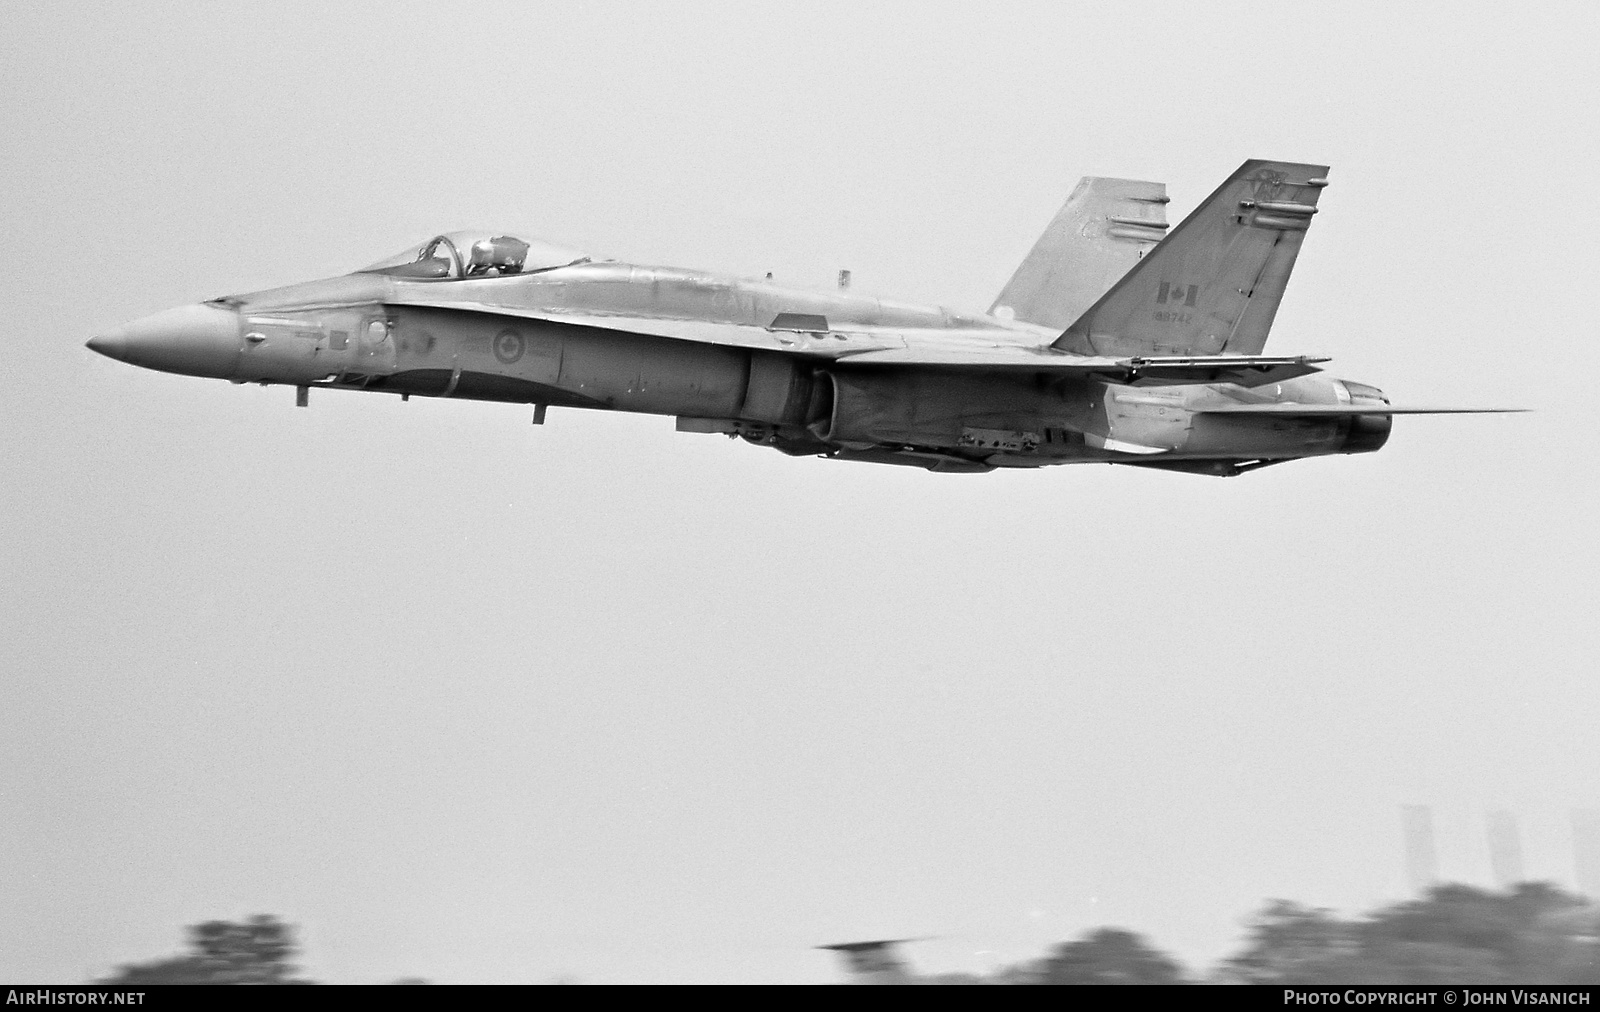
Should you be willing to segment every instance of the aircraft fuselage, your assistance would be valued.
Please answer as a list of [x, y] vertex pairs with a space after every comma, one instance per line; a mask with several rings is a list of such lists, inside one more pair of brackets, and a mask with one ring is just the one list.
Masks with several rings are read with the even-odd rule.
[[[534, 274], [439, 280], [361, 273], [222, 299], [151, 316], [95, 340], [91, 346], [117, 359], [165, 371], [248, 382], [532, 404], [542, 420], [544, 407], [590, 408], [674, 416], [683, 431], [728, 433], [796, 455], [911, 464], [946, 472], [1098, 461], [1226, 474], [1278, 459], [1377, 449], [1388, 433], [1388, 416], [1305, 418], [1232, 417], [1197, 414], [1210, 405], [1270, 401], [1334, 405], [1381, 394], [1315, 374], [1249, 388], [1232, 383], [1132, 384], [1088, 377], [915, 365], [851, 365], [851, 354], [940, 339], [972, 346], [1027, 349], [1049, 342], [1052, 332], [1026, 324], [839, 293], [813, 292], [685, 270], [605, 262], [577, 264]], [[750, 346], [698, 340], [698, 325], [732, 324], [718, 333], [751, 333]], [[642, 318], [655, 333], [638, 333]]]

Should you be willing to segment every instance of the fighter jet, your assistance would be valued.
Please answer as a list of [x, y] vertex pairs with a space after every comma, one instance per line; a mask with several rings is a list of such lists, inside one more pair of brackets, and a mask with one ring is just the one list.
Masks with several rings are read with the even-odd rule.
[[1326, 180], [1327, 166], [1248, 160], [1168, 235], [1161, 184], [1091, 178], [1082, 183], [986, 314], [867, 298], [845, 287], [821, 292], [687, 269], [610, 261], [528, 237], [489, 229], [439, 234], [351, 274], [174, 308], [93, 338], [88, 347], [120, 361], [173, 373], [295, 387], [302, 407], [314, 387], [529, 404], [537, 425], [551, 406], [672, 415], [680, 432], [725, 434], [792, 455], [918, 466], [937, 472], [977, 472], [1068, 463], [1101, 462], [1227, 476], [1301, 457], [1372, 452], [1385, 445], [1394, 415], [1469, 410], [1396, 407], [1376, 387], [1321, 374], [1322, 357], [1261, 353]]

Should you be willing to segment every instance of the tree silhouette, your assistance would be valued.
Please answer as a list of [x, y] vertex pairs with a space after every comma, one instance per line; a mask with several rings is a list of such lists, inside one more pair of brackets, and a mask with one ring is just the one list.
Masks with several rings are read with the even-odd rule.
[[1077, 941], [1062, 944], [1038, 964], [1037, 982], [1043, 984], [1175, 984], [1184, 983], [1183, 969], [1177, 962], [1152, 947], [1139, 935], [1120, 928], [1101, 928]]
[[210, 921], [188, 927], [190, 950], [188, 954], [146, 963], [124, 965], [113, 975], [96, 983], [108, 984], [302, 984], [311, 982], [295, 978], [296, 967], [290, 962], [297, 950], [292, 927], [269, 915], [256, 915], [243, 922]]
[[1346, 971], [1358, 973], [1360, 948], [1353, 923], [1337, 919], [1326, 909], [1306, 907], [1294, 901], [1270, 900], [1252, 922], [1247, 949], [1224, 964], [1222, 975], [1226, 980], [1244, 983], [1267, 983], [1300, 982], [1315, 983], [1342, 982]]
[[1507, 984], [1530, 983], [1561, 984], [1600, 983], [1600, 909], [1545, 883], [1525, 883], [1503, 894], [1458, 884], [1437, 886], [1422, 898], [1382, 908], [1358, 920], [1338, 920], [1330, 912], [1280, 900], [1271, 901], [1254, 920], [1245, 950], [1222, 965], [1219, 977], [1233, 982], [1282, 984], [1403, 983]]

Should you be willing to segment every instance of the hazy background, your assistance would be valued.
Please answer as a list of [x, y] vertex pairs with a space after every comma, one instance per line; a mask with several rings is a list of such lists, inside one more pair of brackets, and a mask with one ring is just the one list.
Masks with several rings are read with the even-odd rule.
[[[301, 926], [307, 975], [330, 981], [829, 981], [839, 973], [816, 943], [935, 933], [910, 953], [923, 970], [986, 970], [1103, 924], [1126, 925], [1196, 965], [1224, 955], [1265, 896], [1354, 909], [1405, 896], [1399, 805], [1433, 804], [1444, 876], [1487, 883], [1484, 811], [1518, 814], [1529, 876], [1572, 885], [1569, 809], [1600, 802], [1596, 506], [1597, 14], [1578, 1], [1468, 12], [1458, 5], [1057, 5], [347, 5], [46, 7], [7, 2], [0, 46], [0, 289], [7, 363], [0, 376], [0, 979], [70, 982], [178, 950], [182, 924], [268, 911]], [[1246, 157], [1329, 162], [1334, 168], [1268, 351], [1335, 355], [1333, 374], [1380, 385], [1399, 403], [1530, 406], [1535, 415], [1402, 419], [1380, 454], [1298, 462], [1228, 481], [1095, 465], [970, 477], [798, 458], [673, 428], [671, 419], [553, 410], [541, 429], [522, 407], [319, 391], [298, 411], [291, 392], [142, 372], [84, 349], [95, 331], [183, 302], [353, 270], [438, 231], [473, 225], [521, 230], [606, 256], [827, 284], [842, 266], [863, 290], [982, 311], [1083, 173], [1165, 180], [1176, 222]]]

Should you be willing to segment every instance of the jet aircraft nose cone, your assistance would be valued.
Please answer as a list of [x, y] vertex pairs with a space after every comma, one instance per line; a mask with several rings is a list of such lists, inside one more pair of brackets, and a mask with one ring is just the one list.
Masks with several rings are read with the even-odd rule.
[[92, 338], [87, 344], [88, 348], [117, 360], [151, 369], [194, 376], [229, 378], [233, 376], [241, 351], [241, 322], [238, 312], [209, 304], [195, 304], [171, 309], [146, 317]]
[[121, 361], [125, 359], [125, 340], [120, 329], [107, 334], [93, 337], [85, 344], [89, 349], [116, 360]]

